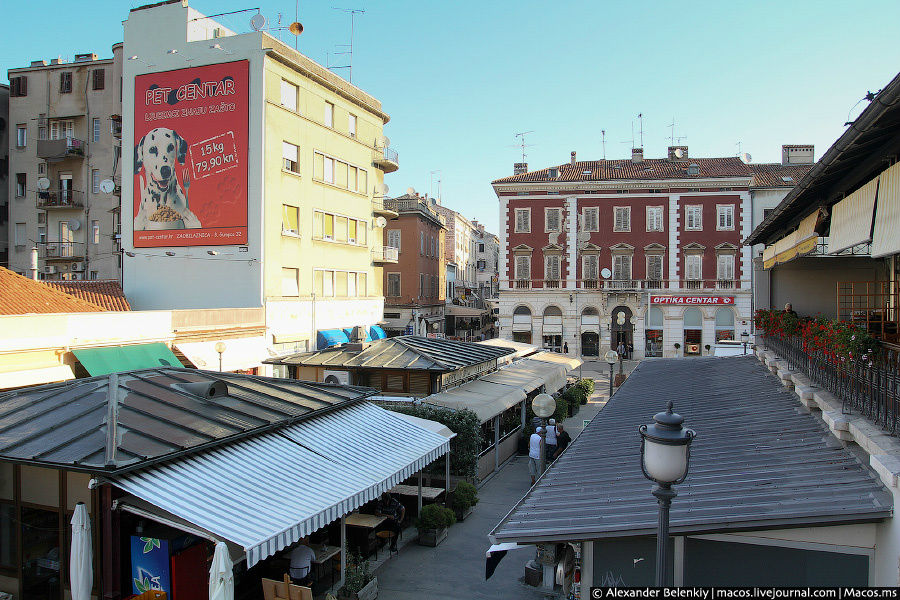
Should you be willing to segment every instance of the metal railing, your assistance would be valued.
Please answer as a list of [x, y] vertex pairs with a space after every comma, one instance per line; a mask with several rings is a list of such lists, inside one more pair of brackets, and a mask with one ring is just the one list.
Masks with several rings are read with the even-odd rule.
[[84, 192], [70, 189], [63, 188], [63, 189], [37, 190], [36, 207], [39, 209], [79, 209], [84, 207]]
[[[592, 279], [576, 279], [574, 289], [589, 289], [615, 291], [657, 290], [664, 291], [674, 291], [695, 290], [709, 292], [746, 289], [750, 289], [750, 280], [723, 280], [719, 279], [707, 280], [694, 280], [634, 279]], [[548, 279], [513, 279], [500, 281], [501, 289], [573, 289], [568, 280]]]
[[84, 248], [85, 244], [81, 242], [37, 242], [39, 258], [46, 259], [76, 259], [84, 257], [85, 252]]
[[372, 257], [374, 262], [390, 262], [394, 263], [398, 262], [399, 252], [398, 248], [390, 246], [384, 246], [381, 248], [374, 248], [372, 251]]
[[890, 347], [882, 347], [879, 355], [871, 364], [860, 361], [849, 362], [831, 358], [821, 351], [809, 351], [805, 349], [801, 337], [780, 338], [771, 336], [761, 336], [765, 347], [772, 350], [781, 358], [787, 362], [790, 369], [802, 372], [815, 384], [831, 393], [841, 401], [843, 414], [851, 414], [855, 411], [894, 435], [900, 435], [900, 365], [900, 350]]

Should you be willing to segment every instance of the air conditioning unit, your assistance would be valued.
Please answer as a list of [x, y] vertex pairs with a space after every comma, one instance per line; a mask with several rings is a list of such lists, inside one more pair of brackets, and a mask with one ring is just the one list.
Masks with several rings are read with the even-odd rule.
[[84, 262], [75, 262], [71, 264], [71, 270], [74, 271], [84, 271]]
[[45, 265], [43, 269], [43, 273], [48, 274], [54, 274], [58, 271], [57, 270], [56, 266], [52, 265]]
[[348, 371], [324, 370], [323, 375], [325, 383], [341, 384], [346, 385], [350, 385], [350, 377]]

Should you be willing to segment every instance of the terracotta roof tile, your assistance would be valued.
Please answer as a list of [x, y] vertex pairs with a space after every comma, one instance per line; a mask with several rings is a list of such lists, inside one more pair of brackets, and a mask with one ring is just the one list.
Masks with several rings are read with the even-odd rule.
[[[793, 187], [810, 171], [814, 164], [797, 164], [785, 165], [781, 163], [761, 163], [748, 165], [752, 172], [752, 176], [751, 187], [758, 188]], [[790, 178], [789, 180], [783, 178]]]
[[[751, 177], [750, 167], [735, 156], [723, 158], [690, 158], [685, 160], [647, 159], [635, 163], [630, 159], [587, 161], [566, 164], [494, 180], [493, 184], [544, 182], [556, 181], [563, 182], [597, 181], [618, 180], [658, 180], [730, 177]], [[688, 167], [695, 163], [699, 168], [699, 175], [688, 175]], [[559, 176], [553, 179], [549, 177], [550, 168], [559, 169]]]
[[7, 269], [0, 267], [0, 315], [17, 315], [33, 313], [41, 313], [45, 314], [62, 313], [100, 312], [106, 310], [100, 306], [75, 297], [39, 282], [19, 275]]
[[130, 306], [118, 281], [114, 280], [85, 280], [81, 281], [45, 281], [45, 283], [58, 290], [86, 301], [111, 311], [131, 311]]

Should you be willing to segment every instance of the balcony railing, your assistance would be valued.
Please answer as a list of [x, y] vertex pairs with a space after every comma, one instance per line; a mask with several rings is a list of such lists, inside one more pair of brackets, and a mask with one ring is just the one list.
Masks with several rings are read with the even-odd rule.
[[396, 208], [392, 207], [389, 200], [374, 199], [372, 204], [373, 208], [373, 212], [375, 215], [382, 216], [389, 219], [395, 219], [399, 216]]
[[849, 414], [856, 411], [894, 435], [900, 435], [900, 353], [897, 349], [884, 346], [875, 360], [870, 365], [861, 361], [845, 362], [830, 358], [822, 351], [805, 350], [800, 337], [779, 338], [765, 335], [762, 340], [766, 348], [773, 350], [778, 356], [787, 362], [790, 369], [800, 371], [814, 383], [837, 397], [842, 402], [842, 413]]
[[77, 260], [83, 258], [85, 253], [85, 244], [81, 242], [37, 242], [39, 258], [47, 260]]
[[[649, 279], [592, 279], [576, 279], [574, 289], [587, 289], [611, 291], [637, 291], [642, 290], [679, 291], [694, 290], [708, 293], [733, 290], [750, 289], [750, 280], [671, 280]], [[501, 280], [500, 285], [501, 289], [556, 289], [560, 288], [571, 289], [572, 287], [566, 280], [524, 279]]]
[[399, 160], [397, 151], [388, 147], [376, 148], [375, 151], [374, 165], [382, 170], [386, 173], [390, 173], [399, 169]]
[[61, 209], [82, 209], [84, 206], [84, 194], [82, 191], [67, 189], [53, 189], [49, 190], [37, 190], [36, 208], [46, 210]]
[[37, 140], [37, 156], [45, 160], [52, 161], [56, 161], [71, 157], [78, 158], [83, 158], [85, 154], [85, 141], [72, 137], [66, 137], [61, 139], [41, 140]]
[[399, 252], [398, 248], [389, 246], [384, 246], [381, 248], [376, 248], [372, 250], [372, 258], [373, 262], [381, 264], [390, 263], [398, 263]]

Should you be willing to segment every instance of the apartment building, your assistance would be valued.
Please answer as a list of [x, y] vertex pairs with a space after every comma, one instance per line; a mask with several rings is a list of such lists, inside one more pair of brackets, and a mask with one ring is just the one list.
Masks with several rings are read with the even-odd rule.
[[93, 53], [76, 54], [72, 62], [59, 58], [32, 61], [29, 66], [9, 70], [9, 198], [9, 269], [32, 277], [32, 248], [38, 249], [37, 276], [50, 280], [121, 279], [119, 227], [121, 148], [121, 103], [122, 43], [112, 47], [112, 58], [100, 59]]
[[485, 226], [477, 221], [471, 222], [476, 229], [475, 238], [475, 257], [477, 293], [483, 299], [494, 298], [498, 295], [499, 281], [499, 256], [500, 242], [498, 236], [485, 230]]
[[0, 267], [8, 268], [9, 256], [9, 228], [8, 224], [9, 214], [8, 200], [9, 188], [9, 133], [10, 129], [8, 120], [9, 110], [9, 85], [0, 84]]
[[444, 217], [438, 214], [428, 200], [413, 191], [397, 198], [384, 200], [384, 207], [397, 213], [397, 218], [389, 222], [384, 231], [384, 247], [395, 248], [398, 254], [398, 263], [384, 268], [384, 289], [385, 293], [384, 328], [390, 335], [414, 334], [423, 335], [443, 333], [446, 269], [444, 258]]
[[132, 9], [125, 22], [124, 137], [134, 148], [135, 160], [124, 165], [123, 245], [125, 252], [124, 289], [134, 309], [265, 307], [272, 353], [304, 351], [345, 341], [352, 326], [373, 326], [383, 319], [383, 265], [397, 264], [397, 253], [383, 246], [383, 176], [399, 168], [397, 153], [387, 146], [382, 131], [389, 119], [378, 100], [263, 31], [234, 32], [189, 7], [187, 1], [175, 0]]
[[453, 295], [448, 297], [448, 301], [465, 296], [467, 288], [471, 293], [472, 288], [476, 288], [476, 268], [475, 257], [476, 253], [475, 238], [477, 230], [470, 221], [454, 210], [442, 205], [440, 198], [430, 199], [435, 209], [445, 218], [447, 229], [446, 234], [445, 261], [455, 269], [455, 288]]
[[751, 323], [750, 249], [740, 243], [751, 230], [750, 168], [738, 158], [691, 158], [687, 146], [672, 146], [666, 158], [645, 159], [641, 148], [634, 149], [629, 160], [577, 161], [574, 151], [568, 163], [529, 172], [526, 164], [516, 163], [513, 175], [492, 182], [500, 204], [500, 337], [584, 356], [595, 356], [622, 343], [635, 357], [703, 355], [720, 339], [737, 339]]

